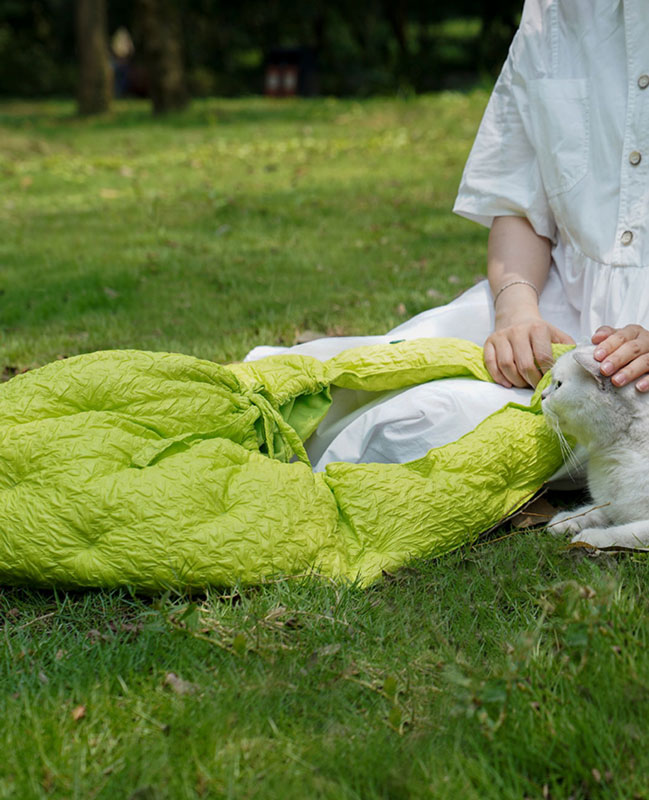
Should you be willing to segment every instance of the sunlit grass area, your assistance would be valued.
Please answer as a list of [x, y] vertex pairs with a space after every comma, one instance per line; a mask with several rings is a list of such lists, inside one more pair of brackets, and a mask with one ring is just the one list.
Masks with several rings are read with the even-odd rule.
[[187, 113], [164, 121], [152, 120], [145, 105], [126, 103], [111, 117], [92, 122], [74, 119], [71, 104], [0, 105], [0, 288], [3, 292], [2, 348], [6, 362], [24, 367], [78, 352], [114, 347], [176, 350], [218, 360], [239, 359], [254, 343], [292, 343], [302, 329], [332, 334], [381, 333], [407, 316], [444, 301], [472, 283], [482, 269], [484, 232], [449, 213], [458, 180], [485, 98], [450, 94], [407, 101], [205, 101]]
[[[643, 555], [591, 558], [562, 546], [541, 528], [498, 534], [444, 558], [417, 562], [366, 589], [304, 578], [272, 580], [251, 590], [234, 587], [199, 597], [138, 597], [126, 591], [74, 593], [0, 589], [0, 798], [175, 800], [179, 798], [394, 800], [425, 797], [476, 800], [649, 798], [646, 720], [649, 714], [649, 631], [647, 563]], [[68, 102], [0, 104], [0, 351], [5, 375], [73, 353], [116, 347], [176, 350], [218, 360], [238, 360], [256, 343], [294, 343], [306, 330], [338, 335], [382, 332], [416, 312], [449, 300], [483, 273], [486, 233], [450, 212], [460, 173], [487, 98], [481, 92], [393, 100], [343, 101], [209, 100], [165, 121], [152, 120], [144, 103], [123, 103], [111, 117], [81, 122]]]

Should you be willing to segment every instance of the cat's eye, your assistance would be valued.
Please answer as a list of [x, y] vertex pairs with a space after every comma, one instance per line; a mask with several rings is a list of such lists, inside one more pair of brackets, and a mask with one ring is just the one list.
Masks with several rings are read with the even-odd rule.
[[562, 384], [562, 381], [558, 380], [557, 380], [555, 384], [555, 388], [559, 388]]

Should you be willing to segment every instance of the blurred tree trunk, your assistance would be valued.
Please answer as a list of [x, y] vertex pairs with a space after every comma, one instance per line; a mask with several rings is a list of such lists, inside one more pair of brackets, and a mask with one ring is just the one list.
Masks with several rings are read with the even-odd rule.
[[78, 92], [78, 109], [80, 114], [88, 115], [104, 112], [109, 109], [112, 97], [113, 76], [109, 58], [106, 9], [106, 0], [76, 0], [76, 28], [79, 63]]
[[180, 15], [180, 4], [175, 0], [137, 0], [136, 4], [142, 52], [147, 68], [149, 86], [154, 115], [182, 109], [187, 105], [188, 99], [182, 53], [182, 37]]
[[400, 53], [402, 57], [406, 57], [408, 53], [407, 22], [407, 0], [399, 0], [396, 2], [393, 0], [384, 0], [383, 5], [384, 12], [394, 37], [398, 44]]

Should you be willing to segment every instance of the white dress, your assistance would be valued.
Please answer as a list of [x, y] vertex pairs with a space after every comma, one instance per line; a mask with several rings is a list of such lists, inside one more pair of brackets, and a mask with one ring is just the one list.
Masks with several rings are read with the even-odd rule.
[[[633, 323], [649, 325], [649, 3], [645, 0], [526, 0], [519, 29], [487, 107], [463, 175], [454, 212], [488, 226], [496, 215], [526, 216], [537, 233], [552, 240], [552, 267], [539, 304], [543, 317], [577, 339], [589, 337], [600, 324], [618, 326]], [[530, 390], [511, 389], [464, 379], [449, 379], [379, 396], [339, 389], [328, 417], [307, 445], [315, 470], [334, 460], [361, 462], [406, 462], [459, 437], [507, 402], [529, 400]], [[451, 303], [422, 313], [382, 336], [326, 338], [291, 348], [259, 347], [248, 353], [247, 361], [280, 352], [302, 353], [325, 359], [348, 347], [409, 338], [455, 336], [482, 344], [493, 328], [492, 296], [485, 280]]]

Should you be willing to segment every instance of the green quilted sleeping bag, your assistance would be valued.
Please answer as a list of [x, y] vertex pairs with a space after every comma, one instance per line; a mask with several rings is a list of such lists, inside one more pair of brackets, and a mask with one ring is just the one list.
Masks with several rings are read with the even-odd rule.
[[538, 389], [529, 408], [512, 404], [489, 417], [470, 434], [407, 465], [331, 463], [324, 473], [313, 473], [302, 444], [324, 417], [331, 402], [330, 386], [382, 391], [455, 375], [489, 381], [478, 345], [454, 339], [421, 339], [348, 350], [324, 363], [308, 356], [284, 355], [227, 367], [183, 355], [134, 351], [97, 352], [63, 360], [13, 378], [0, 388], [0, 583], [48, 587], [114, 587], [127, 584], [143, 591], [255, 583], [270, 575], [312, 572], [365, 584], [418, 556], [439, 556], [470, 541], [528, 500], [561, 464], [560, 448], [541, 415]]

